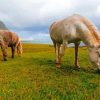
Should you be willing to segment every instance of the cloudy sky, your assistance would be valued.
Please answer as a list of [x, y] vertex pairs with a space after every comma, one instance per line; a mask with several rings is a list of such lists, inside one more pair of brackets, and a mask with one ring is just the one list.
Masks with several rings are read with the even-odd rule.
[[49, 43], [50, 41], [50, 39], [48, 29], [50, 25], [51, 24], [56, 20], [65, 18], [66, 17], [75, 13], [79, 13], [82, 15], [87, 17], [88, 18], [100, 29], [100, 0], [0, 0], [0, 20], [4, 22], [9, 29], [18, 33], [18, 35], [22, 38], [20, 39], [27, 40], [31, 40], [35, 42], [45, 43]]

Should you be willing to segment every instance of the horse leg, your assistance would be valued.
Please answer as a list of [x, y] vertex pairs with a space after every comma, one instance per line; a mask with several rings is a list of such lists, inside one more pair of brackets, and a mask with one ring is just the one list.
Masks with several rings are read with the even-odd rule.
[[14, 58], [15, 48], [15, 46], [11, 46], [12, 56], [12, 58]]
[[62, 44], [56, 43], [55, 51], [56, 53], [56, 67], [59, 68], [61, 67], [61, 63], [60, 56], [60, 45]]
[[55, 49], [56, 61], [56, 67], [59, 68], [60, 68], [60, 67], [59, 54], [60, 44], [55, 42], [54, 40], [53, 42]]
[[79, 64], [78, 63], [78, 49], [80, 42], [76, 42], [78, 43], [75, 43], [75, 67], [80, 68]]
[[7, 49], [6, 51], [7, 47], [6, 44], [5, 46], [3, 42], [1, 42], [1, 48], [3, 55], [4, 61], [7, 61]]
[[53, 41], [53, 42], [55, 49], [55, 54], [56, 52], [56, 42]]
[[66, 40], [63, 40], [63, 44], [61, 44], [60, 49], [60, 57], [64, 56], [65, 51], [67, 44], [68, 44]]
[[67, 41], [66, 40], [62, 42], [64, 43], [60, 45], [59, 54], [59, 61], [61, 64], [61, 60], [64, 55], [67, 44]]

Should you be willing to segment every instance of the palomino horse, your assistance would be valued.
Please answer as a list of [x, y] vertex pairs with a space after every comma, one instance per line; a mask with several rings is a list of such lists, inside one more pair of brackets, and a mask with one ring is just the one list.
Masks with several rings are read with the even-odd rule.
[[7, 52], [7, 47], [11, 47], [12, 54], [12, 58], [14, 58], [15, 48], [17, 48], [17, 51], [18, 55], [22, 54], [22, 46], [18, 36], [13, 32], [6, 30], [0, 30], [0, 43], [3, 55], [4, 60], [6, 61], [7, 59], [7, 55], [8, 57]]
[[78, 67], [79, 67], [78, 60], [78, 47], [80, 43], [80, 41], [83, 41], [87, 47], [89, 51], [89, 54], [90, 60], [93, 64], [94, 65], [100, 70], [100, 37], [99, 32], [96, 28], [89, 20], [82, 16], [77, 14], [75, 14], [67, 18], [60, 21], [55, 22], [51, 25], [50, 30], [50, 35], [54, 45], [56, 54], [56, 67], [60, 67], [61, 65], [61, 59], [64, 54], [65, 49], [67, 44], [70, 43], [74, 43], [75, 45], [75, 66]]

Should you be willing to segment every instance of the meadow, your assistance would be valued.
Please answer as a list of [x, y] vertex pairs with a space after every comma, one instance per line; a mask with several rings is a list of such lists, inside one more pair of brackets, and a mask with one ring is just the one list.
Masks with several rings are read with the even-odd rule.
[[54, 47], [50, 45], [42, 44], [23, 44], [23, 53], [22, 57], [18, 57], [16, 53], [15, 58], [15, 59], [10, 58], [11, 52], [10, 54], [10, 48], [8, 52], [9, 53], [9, 57], [8, 61], [2, 61], [2, 55], [0, 50], [0, 100], [100, 100], [100, 75], [99, 73], [98, 75], [89, 62], [88, 57], [88, 52], [86, 47], [80, 47], [79, 50], [79, 62], [81, 67], [79, 70], [74, 67], [74, 48], [67, 48], [64, 56], [62, 60], [62, 67], [58, 70], [55, 66], [55, 56]]

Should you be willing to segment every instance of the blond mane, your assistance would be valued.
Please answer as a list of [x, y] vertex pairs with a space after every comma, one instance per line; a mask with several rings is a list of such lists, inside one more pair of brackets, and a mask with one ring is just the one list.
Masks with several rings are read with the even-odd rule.
[[86, 25], [93, 36], [96, 41], [99, 42], [100, 42], [100, 36], [99, 31], [91, 21], [90, 21], [86, 18], [80, 15], [78, 16], [80, 16], [80, 20]]

